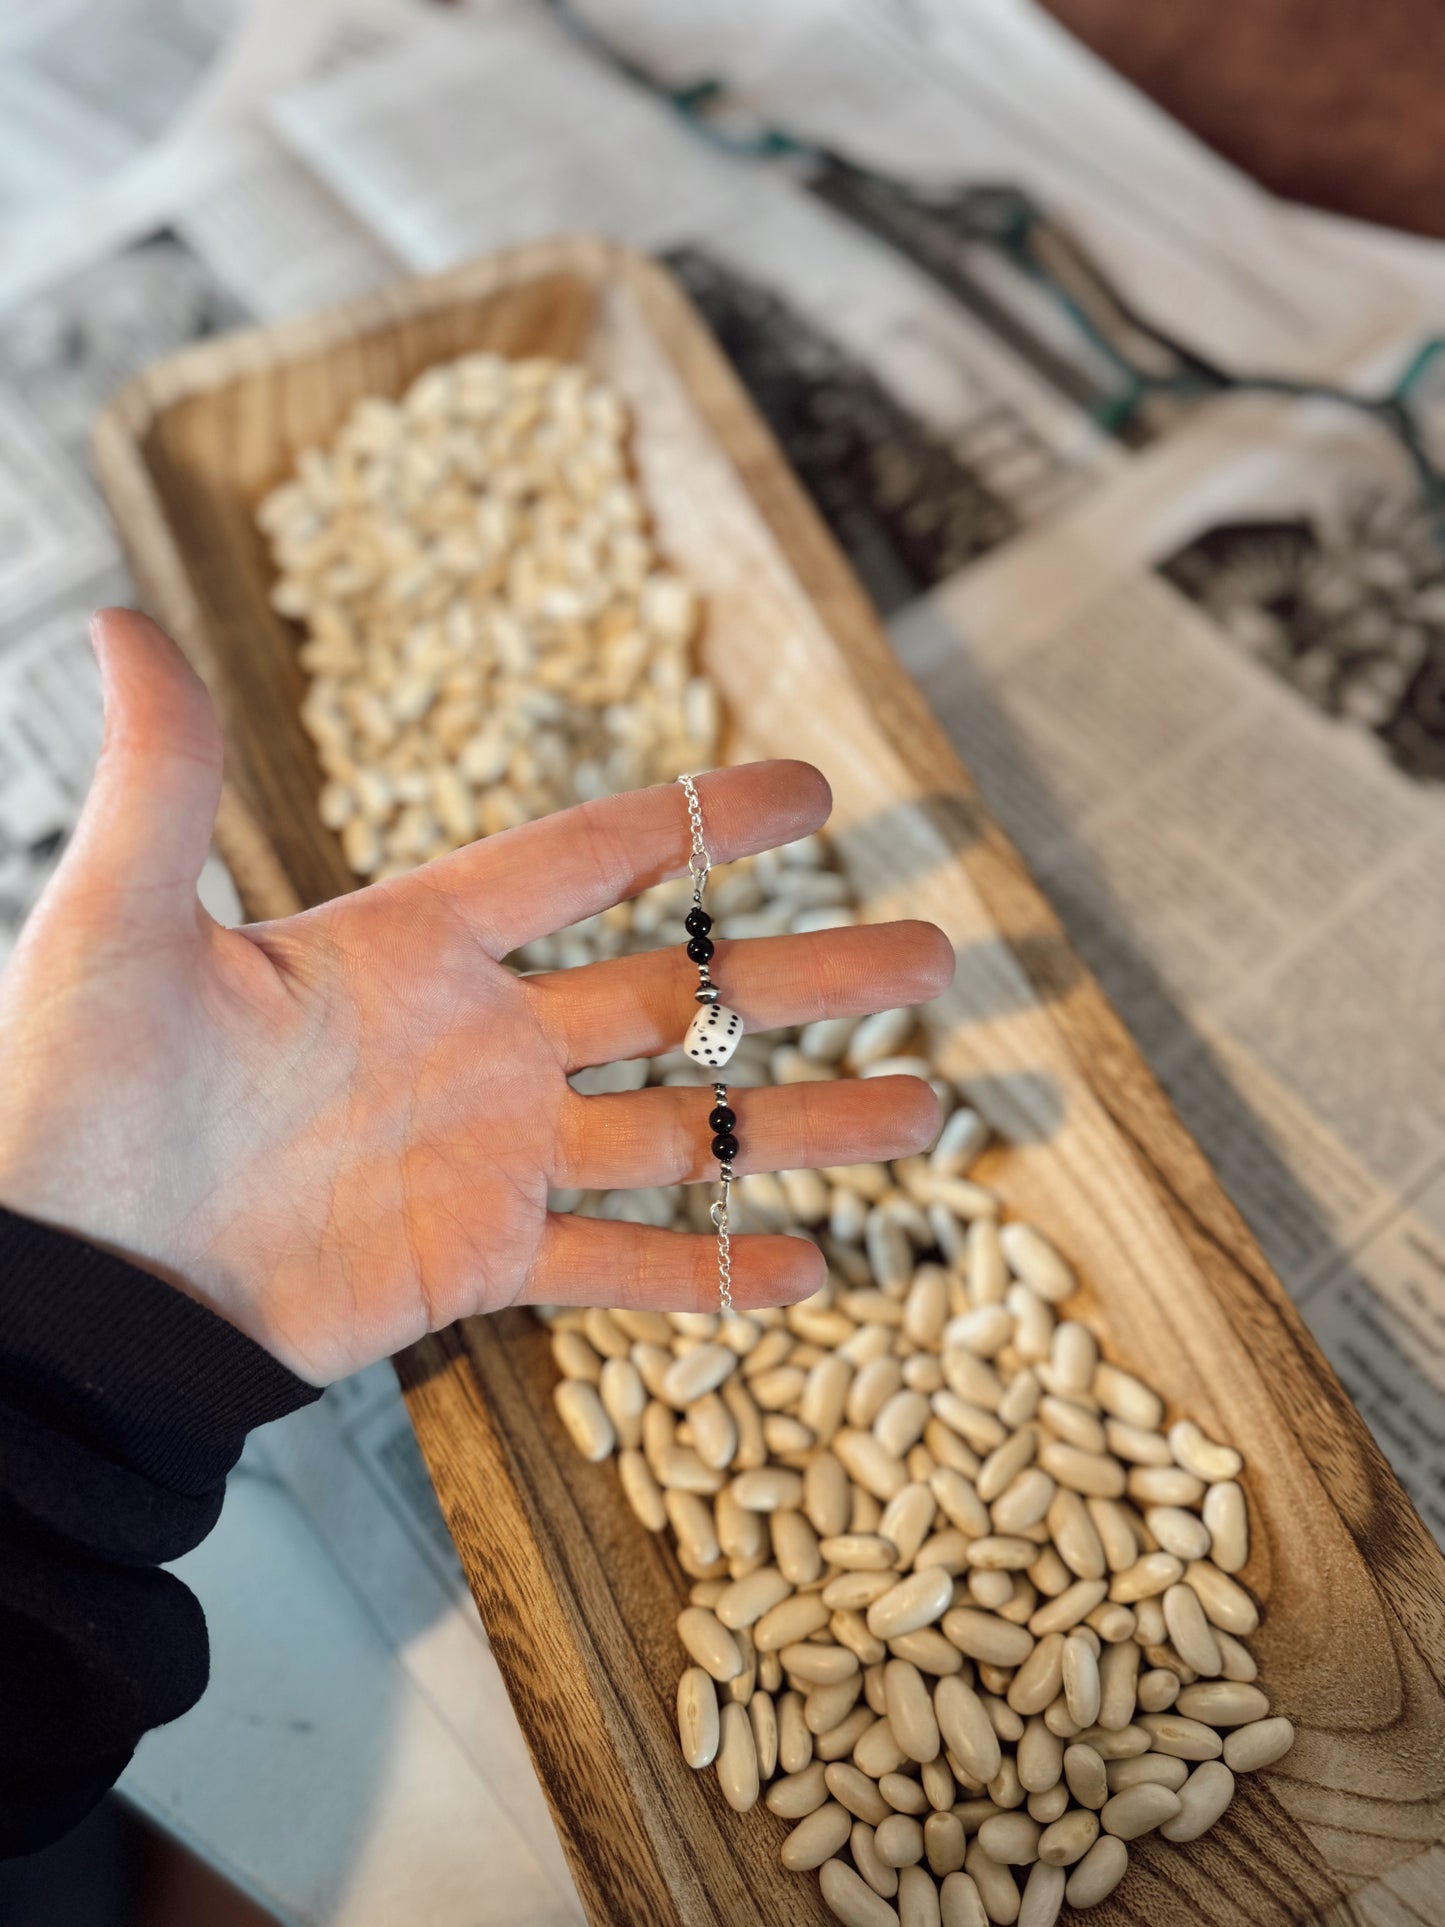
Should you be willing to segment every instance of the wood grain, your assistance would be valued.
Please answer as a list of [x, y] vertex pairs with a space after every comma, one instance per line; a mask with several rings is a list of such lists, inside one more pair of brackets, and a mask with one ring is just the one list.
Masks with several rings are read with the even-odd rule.
[[[708, 598], [703, 655], [735, 719], [729, 754], [809, 756], [833, 781], [838, 848], [872, 915], [932, 916], [959, 947], [959, 979], [941, 1005], [945, 1065], [1010, 1136], [1005, 1188], [1079, 1263], [1086, 1307], [1114, 1357], [1141, 1366], [1172, 1402], [1245, 1450], [1256, 1534], [1246, 1578], [1267, 1609], [1256, 1647], [1272, 1698], [1299, 1726], [1298, 1745], [1278, 1769], [1247, 1779], [1224, 1824], [1188, 1850], [1142, 1842], [1127, 1883], [1089, 1918], [1112, 1927], [1277, 1927], [1311, 1920], [1379, 1927], [1445, 1914], [1445, 1564], [1257, 1248], [889, 651], [872, 611], [717, 350], [665, 273], [604, 244], [574, 240], [526, 249], [311, 320], [189, 350], [127, 388], [98, 428], [97, 462], [150, 605], [177, 632], [216, 693], [226, 719], [231, 795], [222, 835], [251, 914], [271, 917], [349, 883], [312, 806], [320, 776], [296, 721], [295, 634], [268, 609], [266, 563], [248, 517], [256, 497], [363, 392], [393, 393], [427, 361], [478, 345], [586, 358], [627, 394], [637, 423], [635, 456], [663, 550]], [[397, 1361], [415, 1424], [593, 1922], [704, 1927], [825, 1921], [816, 1886], [776, 1868], [781, 1825], [761, 1809], [741, 1819], [725, 1808], [713, 1780], [680, 1767], [671, 1704], [681, 1657], [671, 1625], [684, 1582], [668, 1551], [635, 1525], [607, 1468], [580, 1464], [551, 1411], [552, 1366], [543, 1334], [526, 1316], [502, 1315], [429, 1338]]]

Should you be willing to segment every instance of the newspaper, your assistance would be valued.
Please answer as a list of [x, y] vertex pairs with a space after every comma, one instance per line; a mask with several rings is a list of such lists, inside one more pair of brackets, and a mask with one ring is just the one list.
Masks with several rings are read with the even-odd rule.
[[62, 603], [53, 614], [29, 628], [21, 644], [0, 653], [0, 931], [13, 938], [38, 897], [77, 814], [87, 777], [100, 745], [100, 702], [93, 661], [85, 641], [85, 620], [97, 601], [114, 600], [114, 595], [86, 593], [81, 600]]
[[230, 10], [217, 0], [198, 5], [191, 0], [111, 0], [105, 6], [66, 4], [20, 10], [7, 35], [7, 79], [32, 96], [38, 87], [64, 106], [71, 120], [87, 129], [87, 152], [104, 142], [112, 160], [137, 153], [167, 131], [193, 97], [211, 63], [223, 51]]
[[[0, 281], [7, 302], [16, 302], [80, 267], [164, 226], [180, 204], [216, 170], [228, 172], [233, 158], [227, 137], [252, 127], [260, 107], [273, 93], [314, 73], [343, 73], [352, 62], [375, 60], [415, 28], [421, 0], [273, 0], [61, 0], [55, 7], [23, 12], [8, 38], [0, 24], [0, 98], [6, 110], [0, 125]], [[155, 140], [138, 139], [125, 114], [145, 129], [164, 129]], [[213, 51], [202, 24], [220, 21]], [[137, 69], [122, 80], [117, 71], [131, 64]], [[115, 124], [122, 98], [130, 104]]]
[[99, 678], [86, 638], [89, 611], [130, 594], [118, 545], [88, 471], [88, 439], [95, 414], [122, 381], [162, 354], [243, 318], [245, 312], [174, 238], [162, 236], [94, 264], [9, 309], [0, 320], [0, 961], [8, 954], [21, 922], [48, 877], [85, 794], [101, 736]]
[[338, 303], [395, 279], [402, 267], [396, 256], [311, 173], [262, 128], [248, 126], [234, 130], [211, 146], [206, 176], [173, 214], [173, 229], [215, 279], [263, 321]]
[[[1442, 252], [1279, 205], [1207, 153], [1020, 0], [791, 0], [785, 5], [579, 0], [574, 12], [668, 87], [717, 76], [732, 94], [730, 128], [782, 125], [840, 155], [840, 166], [713, 145], [537, 0], [437, 12], [417, 0], [77, 0], [11, 9], [0, 23], [0, 102], [24, 95], [0, 142], [0, 954], [9, 946], [73, 825], [98, 742], [99, 701], [83, 616], [127, 592], [122, 563], [85, 466], [87, 424], [110, 390], [156, 355], [238, 321], [287, 315], [542, 232], [596, 228], [667, 257], [697, 301], [883, 612], [909, 663], [1440, 1536], [1445, 1455], [1445, 1148], [1438, 1039], [1441, 868], [1433, 564], [1397, 454], [1364, 423], [1256, 403], [1211, 407], [1129, 449], [1099, 426], [1106, 379], [1056, 309], [968, 240], [946, 276], [933, 247], [954, 217], [945, 193], [916, 244], [914, 188], [1015, 184], [1065, 219], [1123, 288], [1164, 325], [1228, 362], [1378, 383], [1445, 300]], [[125, 1782], [133, 1797], [289, 1920], [372, 1927], [412, 1911], [441, 1927], [579, 1919], [578, 1904], [386, 1366], [252, 1440], [219, 1531], [184, 1565], [212, 1619], [217, 1683], [189, 1719], [147, 1741]], [[309, 1723], [316, 1745], [255, 1760], [236, 1740], [261, 1702], [278, 1732]], [[202, 884], [214, 915], [239, 920], [234, 891], [213, 861]], [[293, 1619], [347, 1665], [297, 1667]], [[121, 103], [106, 82], [135, 58], [148, 67], [141, 95]], [[292, 1808], [315, 1816], [276, 1850]]]
[[286, 92], [269, 109], [270, 124], [340, 197], [414, 269], [438, 269], [483, 248], [502, 246], [561, 229], [608, 232], [643, 249], [659, 249], [724, 222], [747, 193], [750, 170], [688, 138], [668, 108], [610, 73], [535, 6], [500, 7], [485, 19], [435, 20], [387, 59]]

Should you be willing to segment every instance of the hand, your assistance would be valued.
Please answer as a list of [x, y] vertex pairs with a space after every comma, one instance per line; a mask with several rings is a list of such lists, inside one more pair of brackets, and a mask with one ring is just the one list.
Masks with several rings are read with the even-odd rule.
[[[105, 743], [81, 823], [0, 984], [0, 1203], [120, 1252], [203, 1301], [313, 1383], [328, 1382], [464, 1315], [529, 1301], [703, 1308], [716, 1302], [716, 1254], [711, 1238], [548, 1212], [547, 1187], [611, 1188], [709, 1179], [716, 1171], [699, 1090], [663, 1087], [583, 1098], [566, 1081], [578, 1068], [673, 1050], [694, 1012], [695, 971], [680, 948], [520, 978], [500, 961], [519, 946], [684, 871], [688, 852], [685, 799], [673, 784], [582, 806], [481, 841], [424, 867], [281, 921], [227, 931], [208, 917], [195, 896], [220, 794], [221, 744], [206, 692], [170, 642], [142, 616], [112, 609], [92, 625], [105, 690]], [[719, 945], [713, 973], [754, 1029], [924, 1000], [950, 981], [953, 951], [934, 926], [902, 923]], [[938, 1128], [937, 1102], [922, 1080], [899, 1077], [761, 1089], [742, 1097], [739, 1172], [884, 1158], [924, 1148]], [[698, 780], [711, 849], [720, 863], [817, 829], [831, 806], [825, 779], [805, 763], [775, 762], [717, 771]], [[822, 1283], [823, 1258], [806, 1239], [750, 1235], [734, 1240], [733, 1291], [739, 1307], [795, 1300]]]

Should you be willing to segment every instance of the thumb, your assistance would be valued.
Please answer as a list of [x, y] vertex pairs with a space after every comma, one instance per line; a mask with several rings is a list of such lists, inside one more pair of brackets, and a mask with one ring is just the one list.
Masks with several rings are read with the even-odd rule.
[[110, 900], [135, 900], [149, 919], [179, 916], [194, 920], [197, 882], [209, 848], [221, 787], [222, 745], [209, 695], [174, 643], [150, 620], [134, 611], [110, 607], [92, 617], [91, 635], [101, 674], [104, 704], [104, 734], [100, 757], [80, 821], [64, 862], [68, 879], [81, 876]]

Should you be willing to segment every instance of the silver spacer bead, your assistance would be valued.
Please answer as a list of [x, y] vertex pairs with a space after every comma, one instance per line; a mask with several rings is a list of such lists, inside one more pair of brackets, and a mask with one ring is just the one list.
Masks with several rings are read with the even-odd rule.
[[720, 993], [717, 987], [710, 983], [703, 983], [694, 994], [695, 1001], [703, 1005], [716, 1005], [720, 1000]]

